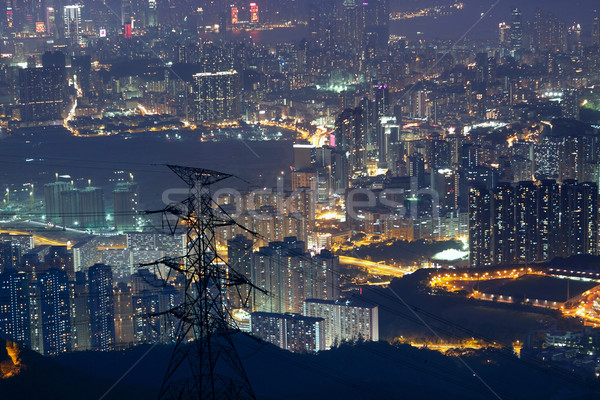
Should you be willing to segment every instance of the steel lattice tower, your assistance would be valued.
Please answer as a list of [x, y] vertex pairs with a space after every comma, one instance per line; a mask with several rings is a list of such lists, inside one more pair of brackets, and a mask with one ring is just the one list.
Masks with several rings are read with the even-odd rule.
[[233, 325], [227, 303], [226, 289], [248, 284], [251, 289], [258, 289], [244, 276], [231, 269], [218, 255], [216, 247], [215, 230], [221, 226], [236, 224], [212, 199], [211, 186], [233, 175], [204, 169], [167, 165], [174, 172], [189, 186], [189, 197], [180, 203], [170, 205], [161, 212], [178, 221], [170, 227], [173, 234], [179, 224], [184, 225], [187, 232], [187, 252], [183, 257], [159, 260], [155, 264], [167, 265], [169, 273], [184, 274], [185, 284], [183, 303], [168, 311], [177, 321], [175, 347], [159, 395], [159, 399], [255, 399], [254, 394], [232, 340], [232, 335], [238, 331]]

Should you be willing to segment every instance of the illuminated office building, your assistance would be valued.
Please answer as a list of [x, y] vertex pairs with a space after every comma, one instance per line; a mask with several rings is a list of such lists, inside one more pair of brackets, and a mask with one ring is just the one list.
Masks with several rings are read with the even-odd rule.
[[231, 24], [234, 25], [238, 24], [239, 19], [238, 18], [238, 9], [236, 6], [232, 6], [231, 9]]
[[253, 23], [259, 23], [259, 9], [257, 4], [255, 3], [251, 3], [250, 6], [250, 22]]
[[83, 29], [82, 22], [82, 5], [67, 5], [63, 7], [64, 27], [64, 34], [65, 38], [70, 39], [73, 45], [79, 45], [83, 44], [83, 38], [82, 33]]

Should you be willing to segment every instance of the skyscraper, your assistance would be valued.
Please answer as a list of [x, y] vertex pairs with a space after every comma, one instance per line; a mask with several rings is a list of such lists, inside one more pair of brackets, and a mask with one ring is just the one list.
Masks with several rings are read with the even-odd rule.
[[72, 320], [73, 328], [72, 349], [75, 351], [86, 351], [91, 349], [90, 323], [89, 290], [86, 273], [82, 271], [78, 271], [75, 275], [74, 288], [74, 295], [72, 299], [72, 304], [74, 316]]
[[491, 197], [489, 191], [484, 187], [477, 186], [470, 188], [468, 205], [469, 213], [469, 236], [470, 258], [470, 266], [473, 268], [478, 268], [490, 266], [492, 261], [491, 256]]
[[138, 215], [139, 209], [139, 195], [138, 184], [131, 182], [126, 183], [118, 183], [113, 192], [114, 208], [114, 225], [117, 230], [133, 230], [137, 228]]
[[[158, 277], [147, 269], [141, 269], [136, 273], [131, 275], [132, 284], [131, 299], [131, 305], [133, 309], [133, 330], [134, 340], [138, 343], [152, 343], [158, 341], [165, 343], [169, 343], [174, 336], [174, 332], [177, 322], [164, 313], [180, 305], [183, 301], [183, 294], [181, 288], [184, 284], [180, 281], [170, 282], [166, 282]], [[162, 315], [151, 315], [159, 313]]]
[[389, 39], [389, 17], [390, 13], [389, 8], [389, 0], [371, 0], [369, 1], [363, 1], [362, 3], [364, 15], [365, 31], [369, 34], [375, 34], [377, 38], [378, 47], [384, 48], [387, 46]]
[[113, 290], [112, 271], [110, 266], [102, 264], [95, 264], [88, 270], [89, 292], [90, 326], [91, 334], [91, 346], [93, 350], [106, 351], [114, 350], [115, 346], [115, 334], [114, 311]]
[[492, 217], [493, 231], [493, 264], [498, 265], [509, 264], [514, 262], [515, 252], [515, 191], [510, 183], [500, 183], [493, 191], [492, 207], [493, 211]]
[[64, 98], [63, 93], [66, 82], [64, 68], [51, 66], [53, 67], [31, 68], [19, 69], [19, 93], [20, 115], [21, 121], [29, 122], [34, 121], [52, 121], [62, 119], [64, 103]]
[[561, 188], [560, 202], [561, 220], [561, 229], [563, 248], [563, 256], [568, 256], [576, 254], [591, 254], [596, 255], [598, 250], [597, 237], [598, 233], [597, 228], [598, 223], [597, 196], [597, 184], [588, 182], [578, 183], [577, 181], [569, 180], [564, 182]]
[[592, 26], [592, 45], [600, 47], [600, 15], [597, 10], [596, 12], [595, 10]]
[[239, 75], [237, 71], [231, 70], [230, 71], [210, 72], [199, 73], [194, 75], [194, 88], [196, 108], [196, 119], [198, 122], [211, 121], [236, 120], [240, 117]]
[[71, 187], [69, 190], [64, 191], [60, 192], [60, 210], [59, 214], [61, 218], [63, 226], [80, 226], [80, 220], [79, 191]]
[[312, 298], [327, 300], [334, 300], [339, 298], [341, 294], [340, 287], [340, 276], [339, 257], [327, 250], [323, 250], [318, 254], [313, 257], [312, 265], [307, 266], [312, 270], [312, 282], [305, 283], [305, 286], [312, 288]]
[[[279, 256], [273, 248], [269, 247], [261, 247], [258, 252], [252, 253], [252, 269], [251, 280], [254, 285], [271, 293], [278, 293], [283, 286]], [[278, 312], [282, 312], [281, 305], [282, 296], [276, 295], [270, 296], [255, 290], [252, 293], [252, 311]]]
[[319, 318], [304, 316], [296, 314], [282, 314], [262, 312], [255, 312], [251, 314], [251, 327], [253, 335], [263, 340], [271, 343], [281, 348], [292, 352], [303, 353], [310, 353], [320, 351], [325, 349], [325, 322], [323, 318]]
[[554, 14], [537, 9], [534, 18], [534, 37], [533, 43], [538, 51], [548, 51], [553, 52], [566, 51], [567, 47], [567, 28], [564, 22], [558, 19]]
[[65, 38], [71, 39], [72, 45], [78, 46], [83, 44], [83, 40], [82, 31], [83, 31], [81, 10], [82, 10], [82, 6], [78, 4], [74, 5], [68, 5], [64, 6], [63, 10], [64, 24], [64, 34]]
[[62, 218], [60, 214], [61, 206], [61, 192], [65, 191], [70, 189], [70, 184], [66, 182], [59, 181], [44, 185], [44, 191], [46, 214], [46, 221], [49, 222], [56, 222], [54, 223], [62, 222]]
[[537, 230], [537, 197], [536, 188], [533, 181], [524, 181], [518, 183], [515, 196], [515, 238], [516, 252], [515, 256], [517, 260], [522, 263], [527, 263], [537, 261], [537, 241], [538, 237]]
[[87, 271], [89, 267], [102, 261], [102, 255], [98, 248], [99, 241], [97, 236], [90, 236], [89, 237], [76, 243], [71, 249], [73, 256], [73, 263], [75, 272], [83, 271]]
[[5, 240], [4, 238], [0, 238], [0, 273], [7, 271], [13, 270], [20, 265], [21, 251], [21, 247], [16, 243], [14, 243], [10, 240]]
[[250, 22], [253, 23], [259, 23], [259, 8], [257, 4], [255, 3], [250, 3]]
[[157, 0], [148, 0], [148, 14], [147, 18], [149, 27], [154, 27], [158, 25], [157, 14]]
[[511, 44], [512, 50], [520, 50], [522, 47], [522, 41], [523, 37], [522, 28], [522, 11], [518, 8], [513, 8], [511, 16], [511, 27], [510, 31], [511, 35]]
[[339, 151], [346, 161], [346, 171], [348, 175], [344, 178], [347, 180], [343, 183], [347, 188], [347, 182], [354, 171], [366, 168], [363, 162], [365, 158], [362, 154], [366, 149], [366, 144], [363, 129], [363, 110], [359, 108], [354, 109], [346, 109], [337, 117], [335, 125], [335, 151]]
[[73, 280], [75, 278], [73, 254], [68, 250], [67, 246], [50, 246], [47, 253], [44, 257], [44, 261], [43, 265], [39, 270], [45, 271], [51, 269], [57, 269], [65, 272], [70, 280]]
[[20, 343], [29, 346], [31, 337], [29, 283], [29, 277], [27, 273], [12, 271], [0, 273], [0, 336]]
[[390, 105], [389, 90], [386, 85], [377, 85], [374, 90], [375, 92], [375, 115], [376, 121], [374, 121], [375, 126], [379, 119], [384, 116], [390, 116]]
[[339, 46], [343, 48], [346, 52], [355, 54], [359, 51], [361, 42], [364, 32], [363, 8], [356, 4], [355, 0], [344, 0], [342, 6], [342, 18], [338, 20], [341, 24], [338, 28], [339, 36], [337, 41]]
[[[536, 183], [529, 181], [520, 182], [514, 187], [508, 183], [501, 183], [492, 191], [492, 265], [518, 263], [525, 264], [536, 261], [547, 261], [559, 256], [566, 257], [577, 254], [598, 254], [597, 237], [598, 218], [597, 201], [597, 184], [588, 182], [580, 183], [574, 180], [566, 180], [561, 187], [553, 180], [544, 180]], [[475, 247], [471, 247], [471, 258], [474, 263], [486, 256], [485, 245], [480, 245], [477, 239], [485, 236], [485, 229], [480, 229], [483, 224], [478, 222], [478, 215], [485, 211], [485, 195], [477, 189], [471, 193], [469, 213], [472, 230], [470, 236]]]
[[499, 25], [499, 42], [501, 46], [507, 48], [510, 43], [510, 26], [505, 22], [501, 22]]
[[39, 350], [45, 355], [57, 355], [71, 350], [71, 312], [69, 290], [68, 277], [66, 272], [58, 269], [51, 269], [38, 275], [38, 292], [40, 315], [40, 321], [42, 337], [42, 346]]
[[[253, 241], [242, 235], [238, 235], [227, 242], [228, 256], [228, 264], [233, 270], [251, 280], [252, 276], [252, 253]], [[229, 295], [232, 308], [241, 308], [244, 306], [243, 302], [248, 298], [249, 290], [246, 286], [242, 286], [231, 291], [230, 296]], [[247, 306], [249, 309], [251, 305], [249, 300]], [[239, 289], [240, 293], [236, 293]]]
[[553, 180], [542, 180], [537, 190], [537, 210], [538, 254], [537, 259], [541, 261], [550, 260], [560, 254], [560, 246], [558, 246], [560, 239], [560, 189], [558, 184]]
[[237, 7], [234, 5], [232, 5], [231, 8], [231, 24], [234, 25], [238, 24], [239, 19], [238, 18], [238, 7]]
[[117, 284], [114, 290], [115, 329], [115, 347], [118, 349], [124, 348], [132, 345], [134, 341], [133, 312], [132, 301], [132, 287], [123, 282]]
[[78, 86], [81, 90], [82, 96], [89, 96], [91, 89], [91, 55], [81, 55], [79, 56], [73, 56], [71, 59], [71, 69], [73, 72], [74, 78]]
[[425, 172], [425, 160], [422, 154], [415, 152], [409, 156], [407, 161], [408, 165], [408, 175], [416, 180], [418, 187], [423, 187], [426, 185]]
[[104, 197], [104, 192], [102, 188], [96, 187], [87, 187], [79, 191], [79, 211], [80, 215], [79, 220], [79, 225], [84, 228], [97, 228], [104, 227], [106, 223]]
[[330, 348], [344, 341], [353, 341], [361, 339], [368, 341], [379, 341], [379, 333], [378, 306], [355, 300], [347, 300], [343, 299], [331, 300], [307, 299], [304, 303], [304, 315], [319, 318], [323, 318], [325, 322], [325, 344], [326, 348]]

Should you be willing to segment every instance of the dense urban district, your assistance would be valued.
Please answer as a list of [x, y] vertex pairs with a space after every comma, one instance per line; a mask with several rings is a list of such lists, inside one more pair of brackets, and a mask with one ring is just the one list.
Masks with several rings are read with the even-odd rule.
[[[536, 1], [521, 5], [471, 1], [319, 0], [0, 0], [0, 347], [0, 391], [30, 398], [70, 398], [65, 385], [77, 387], [77, 398], [165, 398], [175, 354], [227, 330], [223, 353], [241, 381], [253, 387], [248, 398], [365, 397], [457, 398], [580, 399], [598, 396], [600, 371], [600, 4], [583, 1], [572, 7]], [[204, 325], [189, 315], [190, 311], [207, 313]], [[205, 276], [215, 277], [212, 287], [197, 288]], [[35, 381], [57, 396], [44, 397]], [[211, 311], [198, 311], [209, 297]]]

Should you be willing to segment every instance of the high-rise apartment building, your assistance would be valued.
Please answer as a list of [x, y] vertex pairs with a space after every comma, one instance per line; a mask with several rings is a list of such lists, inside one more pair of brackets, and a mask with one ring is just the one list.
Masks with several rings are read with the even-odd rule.
[[46, 213], [46, 222], [62, 222], [62, 218], [60, 214], [61, 206], [61, 192], [69, 190], [71, 186], [69, 183], [61, 181], [51, 183], [44, 185], [44, 193]]
[[39, 328], [42, 337], [40, 351], [43, 355], [57, 355], [71, 350], [71, 311], [69, 291], [69, 280], [66, 272], [58, 269], [51, 269], [38, 275], [37, 289], [39, 309]]
[[123, 282], [117, 284], [114, 290], [115, 331], [115, 346], [117, 350], [131, 346], [134, 342], [133, 312], [132, 297], [132, 287]]
[[100, 228], [106, 225], [104, 193], [103, 189], [98, 187], [87, 187], [78, 191], [79, 199], [79, 226], [86, 228]]
[[348, 300], [344, 299], [332, 300], [308, 299], [304, 303], [304, 310], [303, 314], [310, 317], [323, 318], [325, 322], [325, 344], [326, 348], [330, 348], [344, 341], [355, 341], [360, 339], [368, 341], [379, 341], [379, 333], [378, 306], [355, 300]]
[[[501, 183], [491, 192], [492, 203], [488, 201], [490, 193], [486, 188], [473, 188], [470, 193], [469, 202], [469, 221], [471, 261], [471, 267], [517, 263], [525, 264], [538, 261], [547, 261], [559, 256], [566, 257], [577, 254], [587, 254], [596, 255], [598, 251], [597, 236], [598, 223], [597, 184], [589, 182], [578, 183], [574, 180], [568, 180], [559, 185], [553, 180], [543, 180], [538, 182], [524, 181], [517, 184]], [[491, 232], [487, 225], [491, 219]], [[487, 244], [490, 237], [492, 245]]]
[[87, 273], [82, 271], [75, 272], [75, 279], [73, 283], [72, 302], [73, 317], [72, 320], [72, 350], [77, 351], [84, 351], [91, 350], [90, 319], [89, 294], [90, 295], [87, 277]]
[[513, 186], [509, 183], [501, 183], [493, 190], [492, 201], [492, 207], [494, 211], [492, 223], [493, 235], [493, 264], [498, 265], [509, 264], [515, 261], [515, 192]]
[[113, 192], [114, 210], [113, 215], [115, 228], [120, 231], [135, 230], [137, 227], [139, 207], [139, 195], [138, 184], [131, 182], [126, 183], [118, 183]]
[[537, 189], [533, 181], [522, 181], [517, 186], [515, 196], [515, 247], [516, 249], [515, 260], [521, 263], [527, 263], [537, 261], [536, 257], [538, 244], [537, 241], [538, 237], [537, 230]]
[[45, 255], [44, 256], [43, 263], [37, 270], [38, 272], [53, 269], [57, 269], [65, 272], [70, 280], [74, 279], [75, 275], [74, 268], [73, 255], [71, 251], [69, 251], [67, 246], [50, 246]]
[[[249, 280], [252, 278], [252, 261], [253, 241], [242, 235], [237, 235], [232, 239], [227, 241], [228, 257], [227, 259], [229, 267]], [[250, 308], [251, 304], [248, 297], [249, 295], [249, 289], [247, 285], [242, 285], [241, 287], [233, 288], [228, 292], [230, 303], [232, 308]], [[247, 304], [243, 303], [248, 300]]]
[[69, 189], [60, 193], [60, 204], [59, 213], [62, 225], [65, 226], [80, 226], [80, 216], [79, 195], [79, 191], [71, 187]]
[[542, 180], [537, 189], [537, 217], [538, 249], [537, 260], [550, 260], [560, 254], [560, 248], [556, 245], [561, 241], [560, 232], [560, 186], [553, 180]]
[[101, 253], [98, 249], [98, 241], [96, 236], [92, 236], [75, 244], [71, 249], [73, 256], [73, 264], [75, 272], [86, 271], [89, 267], [102, 261], [102, 257]]
[[271, 295], [266, 295], [253, 290], [252, 305], [252, 311], [278, 312], [286, 312], [300, 313], [303, 308], [303, 301], [308, 298], [334, 300], [340, 297], [340, 282], [339, 259], [330, 252], [325, 250], [319, 254], [312, 257], [305, 252], [305, 244], [294, 237], [287, 237], [282, 241], [270, 242], [268, 247], [261, 247], [259, 251], [252, 254], [252, 269], [251, 280], [255, 285], [268, 291]]
[[29, 346], [31, 337], [30, 308], [29, 287], [30, 276], [26, 273], [13, 271], [8, 271], [0, 274], [0, 336], [4, 337], [19, 343]]
[[596, 184], [587, 182], [581, 183], [569, 180], [564, 182], [561, 187], [560, 202], [561, 230], [563, 249], [563, 256], [569, 256], [575, 254], [592, 254], [596, 255], [598, 250], [598, 211], [597, 200], [598, 192]]
[[102, 264], [96, 264], [88, 269], [89, 300], [91, 344], [92, 350], [103, 351], [110, 351], [115, 349], [115, 340], [114, 301], [112, 271], [110, 266]]
[[325, 342], [325, 320], [322, 318], [309, 317], [296, 314], [283, 314], [263, 312], [253, 312], [250, 317], [252, 334], [261, 339], [288, 351], [300, 353], [311, 353], [320, 351], [326, 349]]
[[560, 21], [554, 14], [537, 9], [534, 16], [533, 27], [534, 32], [533, 44], [538, 51], [557, 52], [563, 52], [567, 50], [567, 28], [564, 22]]
[[492, 262], [491, 255], [492, 234], [491, 229], [491, 196], [488, 190], [484, 187], [472, 187], [469, 192], [469, 199], [468, 203], [469, 215], [469, 235], [470, 257], [470, 266], [474, 268], [478, 268], [490, 266]]
[[49, 66], [40, 68], [25, 68], [19, 70], [19, 94], [20, 116], [21, 121], [27, 122], [38, 121], [48, 121], [61, 120], [64, 108], [64, 89], [66, 82], [64, 67]]
[[237, 71], [230, 70], [228, 71], [210, 72], [198, 73], [193, 76], [194, 82], [194, 89], [196, 109], [196, 119], [198, 122], [211, 121], [236, 120], [240, 117], [240, 108], [239, 75]]

